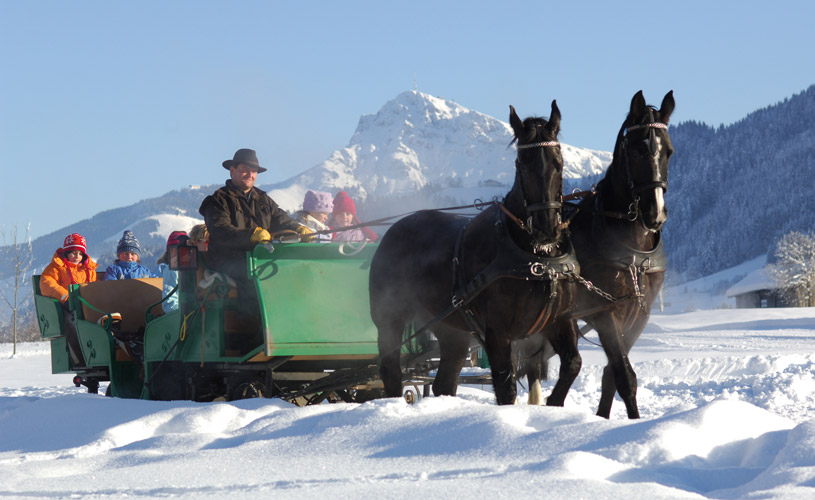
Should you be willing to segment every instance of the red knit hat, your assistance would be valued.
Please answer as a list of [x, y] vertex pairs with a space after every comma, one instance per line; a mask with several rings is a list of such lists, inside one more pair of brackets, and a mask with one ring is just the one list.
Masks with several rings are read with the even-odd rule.
[[349, 197], [345, 191], [341, 191], [337, 193], [334, 199], [333, 209], [333, 213], [335, 216], [340, 213], [345, 212], [351, 213], [352, 215], [356, 216], [356, 209], [354, 201]]
[[85, 238], [81, 235], [77, 233], [74, 233], [67, 236], [64, 241], [62, 249], [63, 253], [69, 252], [73, 250], [80, 250], [84, 254], [86, 254], [86, 242]]
[[168, 236], [167, 246], [176, 245], [180, 244], [180, 236], [188, 236], [186, 231], [174, 231]]

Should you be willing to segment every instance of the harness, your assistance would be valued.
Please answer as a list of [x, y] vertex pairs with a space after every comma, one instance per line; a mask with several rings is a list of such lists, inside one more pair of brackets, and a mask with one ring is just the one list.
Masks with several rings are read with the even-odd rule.
[[453, 262], [453, 279], [452, 308], [460, 311], [465, 321], [482, 345], [484, 345], [485, 333], [476, 310], [469, 304], [482, 292], [496, 281], [503, 278], [542, 282], [542, 286], [548, 286], [547, 304], [524, 336], [528, 336], [539, 331], [546, 326], [550, 318], [554, 301], [558, 294], [559, 283], [564, 280], [570, 280], [579, 273], [580, 267], [570, 242], [566, 240], [568, 247], [560, 256], [546, 257], [525, 251], [518, 247], [512, 239], [508, 231], [506, 213], [498, 210], [495, 225], [498, 230], [498, 248], [492, 261], [469, 281], [462, 266], [463, 246], [469, 223], [460, 229], [455, 246]]

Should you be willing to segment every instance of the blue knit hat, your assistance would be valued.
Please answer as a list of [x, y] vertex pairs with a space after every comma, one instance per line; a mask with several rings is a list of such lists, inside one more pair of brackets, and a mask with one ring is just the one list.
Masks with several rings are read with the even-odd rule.
[[117, 248], [117, 255], [123, 252], [131, 252], [140, 255], [140, 246], [138, 241], [134, 234], [131, 230], [125, 230], [121, 239], [119, 240]]

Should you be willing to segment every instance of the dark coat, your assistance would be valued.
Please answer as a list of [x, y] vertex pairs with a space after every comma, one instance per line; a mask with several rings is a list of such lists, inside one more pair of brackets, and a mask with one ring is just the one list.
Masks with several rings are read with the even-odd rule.
[[255, 187], [246, 195], [232, 185], [232, 181], [228, 180], [225, 185], [203, 200], [199, 212], [204, 218], [210, 237], [207, 255], [208, 268], [225, 273], [236, 279], [247, 279], [245, 253], [254, 247], [250, 240], [255, 228], [260, 227], [272, 233], [286, 229], [295, 230], [300, 225], [275, 203], [266, 192]]

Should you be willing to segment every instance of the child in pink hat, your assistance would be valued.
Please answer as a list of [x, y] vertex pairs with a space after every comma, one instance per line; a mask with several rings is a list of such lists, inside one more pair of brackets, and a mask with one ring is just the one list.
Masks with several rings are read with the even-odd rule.
[[354, 202], [345, 191], [339, 191], [335, 197], [333, 203], [333, 212], [331, 220], [328, 224], [335, 230], [334, 237], [334, 241], [376, 241], [379, 237], [373, 230], [368, 227], [364, 227], [339, 231], [336, 229], [361, 224], [356, 215], [356, 207]]

